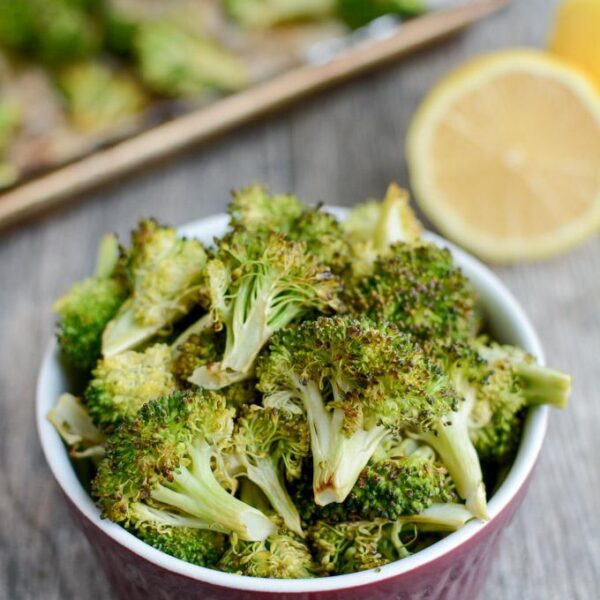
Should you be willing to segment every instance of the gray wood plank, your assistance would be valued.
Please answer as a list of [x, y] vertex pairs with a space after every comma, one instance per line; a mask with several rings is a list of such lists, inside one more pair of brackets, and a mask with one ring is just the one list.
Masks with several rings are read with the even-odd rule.
[[[392, 67], [370, 74], [260, 123], [248, 126], [208, 147], [95, 195], [87, 201], [0, 237], [0, 551], [0, 600], [107, 599], [109, 592], [82, 536], [69, 521], [59, 492], [44, 462], [34, 429], [33, 406], [35, 379], [42, 350], [52, 331], [51, 301], [73, 281], [89, 272], [98, 237], [108, 229], [125, 236], [140, 216], [148, 215], [179, 224], [223, 209], [230, 189], [254, 181], [264, 181], [280, 191], [293, 190], [307, 200], [347, 205], [369, 196], [380, 196], [391, 179], [408, 182], [403, 155], [403, 136], [413, 111], [426, 90], [443, 74], [467, 57], [485, 50], [514, 45], [543, 44], [556, 0], [521, 0], [501, 14], [463, 34]], [[595, 380], [600, 363], [600, 239], [593, 240], [568, 255], [546, 263], [495, 269], [524, 305], [540, 333], [551, 363], [575, 375], [573, 403], [565, 414], [553, 414], [544, 451], [525, 504], [506, 533], [483, 597], [496, 600], [589, 600], [600, 595], [600, 516], [594, 504], [600, 492], [600, 469], [597, 442], [600, 425], [600, 394]]]

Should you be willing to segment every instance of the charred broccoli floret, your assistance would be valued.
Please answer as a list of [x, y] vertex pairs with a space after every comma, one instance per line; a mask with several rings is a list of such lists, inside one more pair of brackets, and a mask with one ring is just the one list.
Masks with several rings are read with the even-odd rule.
[[124, 420], [133, 418], [142, 406], [151, 400], [167, 396], [176, 391], [177, 386], [175, 377], [170, 370], [171, 362], [171, 352], [169, 347], [163, 344], [155, 344], [142, 352], [130, 351], [101, 359], [93, 371], [92, 376], [85, 393], [86, 405], [95, 423], [109, 429]]
[[199, 367], [189, 379], [193, 384], [210, 389], [219, 389], [231, 383], [245, 379], [252, 375], [255, 359], [272, 334], [310, 310], [335, 310], [341, 306], [337, 296], [339, 282], [329, 269], [307, 253], [304, 243], [290, 242], [277, 233], [264, 237], [250, 236], [244, 232], [236, 231], [219, 240], [215, 258], [208, 262], [206, 270], [213, 317], [217, 328], [224, 328], [226, 333], [225, 349], [220, 361]]
[[310, 550], [306, 543], [294, 535], [284, 531], [271, 536], [263, 541], [255, 542], [242, 542], [234, 543], [225, 553], [216, 567], [223, 571], [247, 576], [286, 579], [311, 578], [318, 574]]
[[261, 489], [288, 529], [298, 535], [303, 535], [299, 514], [286, 488], [286, 482], [299, 477], [302, 461], [309, 453], [309, 434], [304, 420], [301, 416], [255, 405], [245, 407], [238, 418], [234, 434], [235, 446], [238, 458], [244, 469], [243, 474]]
[[69, 364], [83, 371], [90, 371], [100, 355], [102, 334], [106, 326], [119, 310], [127, 295], [127, 286], [124, 279], [119, 273], [119, 247], [115, 235], [106, 235], [101, 242], [99, 250], [95, 276], [75, 284], [67, 294], [55, 302], [53, 308], [58, 317], [57, 330], [58, 343], [62, 354]]
[[477, 297], [468, 280], [455, 264], [450, 251], [426, 242], [417, 242], [412, 244], [396, 243], [387, 254], [376, 259], [371, 274], [365, 277], [358, 277], [348, 289], [344, 298], [351, 311], [367, 316], [378, 322], [387, 321], [397, 324], [399, 328], [410, 333], [421, 340], [429, 339], [442, 341], [448, 338], [455, 340], [469, 339], [476, 334], [480, 324], [477, 309]]
[[236, 535], [242, 540], [260, 541], [275, 532], [275, 526], [263, 513], [245, 504], [226, 491], [220, 483], [223, 455], [231, 444], [233, 425], [233, 410], [227, 408], [224, 398], [219, 393], [200, 390], [196, 393], [176, 393], [168, 397], [152, 401], [143, 406], [135, 419], [122, 425], [107, 441], [106, 452], [93, 483], [93, 492], [104, 516], [130, 527], [138, 528], [140, 514], [147, 515], [146, 507], [153, 509], [154, 521], [157, 525], [180, 526], [211, 530]]
[[438, 428], [458, 405], [457, 397], [443, 373], [412, 340], [391, 326], [378, 326], [366, 321], [340, 317], [322, 317], [314, 321], [307, 321], [295, 328], [279, 332], [271, 342], [269, 351], [258, 363], [259, 388], [268, 396], [266, 403], [274, 405], [295, 400], [302, 407], [309, 425], [314, 473], [314, 492], [316, 504], [324, 506], [332, 502], [341, 502], [348, 496], [362, 471], [388, 431], [414, 424], [429, 430]]
[[102, 352], [105, 357], [136, 347], [153, 336], [169, 332], [173, 323], [187, 313], [198, 300], [200, 286], [206, 263], [206, 251], [198, 240], [179, 238], [174, 228], [159, 225], [155, 220], [145, 220], [140, 223], [137, 230], [132, 233], [132, 244], [127, 265], [132, 291], [131, 295], [105, 329], [102, 341]]
[[305, 466], [299, 485], [296, 485], [292, 496], [297, 505], [304, 521], [325, 520], [331, 523], [380, 518], [394, 520], [404, 516], [420, 513], [435, 502], [454, 502], [458, 500], [452, 480], [431, 447], [408, 439], [397, 440], [394, 436], [388, 436], [380, 445], [367, 465], [361, 472], [348, 497], [341, 503], [330, 504], [324, 507], [317, 507], [312, 500], [312, 468]]

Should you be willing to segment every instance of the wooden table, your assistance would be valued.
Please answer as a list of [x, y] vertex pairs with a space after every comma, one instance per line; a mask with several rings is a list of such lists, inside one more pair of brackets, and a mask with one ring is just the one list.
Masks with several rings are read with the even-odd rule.
[[[142, 214], [177, 224], [223, 210], [230, 189], [252, 181], [266, 182], [276, 190], [292, 190], [306, 200], [348, 205], [370, 196], [381, 196], [390, 180], [408, 181], [403, 158], [403, 136], [413, 110], [427, 89], [445, 72], [480, 51], [506, 46], [543, 44], [556, 0], [519, 0], [512, 7], [465, 34], [392, 67], [322, 95], [297, 108], [241, 130], [186, 157], [97, 194], [87, 202], [2, 235], [0, 245], [0, 600], [107, 599], [110, 593], [84, 539], [71, 522], [37, 443], [33, 414], [35, 382], [41, 354], [52, 333], [51, 301], [71, 283], [89, 273], [97, 240], [103, 231], [114, 230], [124, 236]], [[551, 363], [575, 375], [573, 402], [566, 414], [552, 414], [548, 439], [527, 500], [503, 540], [501, 550], [482, 597], [492, 600], [589, 600], [600, 597], [600, 520], [597, 502], [600, 495], [600, 394], [596, 385], [600, 363], [600, 239], [596, 238], [572, 253], [547, 263], [495, 269], [523, 304], [538, 329]]]

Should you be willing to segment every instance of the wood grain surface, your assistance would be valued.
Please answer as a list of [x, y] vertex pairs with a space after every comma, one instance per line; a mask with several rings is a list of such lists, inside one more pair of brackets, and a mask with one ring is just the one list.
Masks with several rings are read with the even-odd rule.
[[[403, 136], [412, 113], [426, 90], [445, 72], [477, 52], [506, 46], [543, 44], [556, 0], [517, 0], [508, 9], [457, 38], [326, 94], [275, 118], [242, 129], [201, 150], [149, 172], [33, 224], [2, 234], [0, 245], [0, 600], [102, 600], [110, 598], [109, 590], [90, 553], [87, 543], [69, 520], [59, 491], [44, 461], [34, 427], [34, 389], [40, 357], [52, 332], [51, 301], [70, 284], [91, 271], [96, 242], [103, 231], [113, 230], [125, 237], [140, 215], [149, 215], [178, 224], [222, 210], [231, 188], [253, 181], [264, 181], [278, 191], [292, 190], [306, 200], [348, 205], [369, 196], [382, 195], [389, 180], [408, 181], [402, 154]], [[573, 252], [550, 262], [494, 269], [522, 303], [540, 333], [550, 363], [574, 374], [574, 395], [568, 412], [552, 414], [547, 441], [527, 499], [506, 535], [482, 597], [488, 600], [592, 600], [600, 598], [600, 512], [596, 506], [600, 493], [600, 395], [598, 383], [600, 368], [600, 241], [597, 237]]]

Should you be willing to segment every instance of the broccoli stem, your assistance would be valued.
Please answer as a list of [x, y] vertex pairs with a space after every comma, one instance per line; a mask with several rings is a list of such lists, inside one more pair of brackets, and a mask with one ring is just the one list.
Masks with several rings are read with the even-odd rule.
[[119, 259], [120, 252], [117, 237], [113, 234], [106, 234], [101, 240], [99, 245], [95, 273], [95, 277], [100, 278], [107, 278], [112, 276]]
[[344, 411], [335, 407], [332, 412], [327, 410], [318, 386], [313, 382], [309, 382], [304, 385], [298, 380], [296, 384], [301, 393], [301, 397], [306, 411], [310, 430], [314, 477], [313, 486], [316, 505], [325, 506], [333, 502], [343, 502], [354, 486], [362, 470], [368, 462], [386, 433], [385, 427], [375, 426], [369, 430], [359, 429], [348, 437], [344, 431]]
[[102, 338], [102, 352], [103, 356], [108, 357], [113, 356], [122, 352], [136, 347], [156, 334], [164, 325], [164, 323], [160, 323], [150, 326], [143, 326], [136, 322], [131, 300], [127, 300], [122, 306], [115, 318], [109, 322], [104, 331]]
[[486, 496], [482, 473], [478, 455], [470, 438], [468, 426], [469, 416], [475, 401], [475, 390], [471, 389], [461, 376], [457, 375], [453, 378], [457, 390], [463, 393], [464, 398], [463, 403], [458, 412], [452, 414], [452, 422], [448, 424], [439, 423], [433, 430], [419, 433], [418, 437], [434, 448], [443, 462], [456, 486], [458, 494], [465, 500], [467, 509], [475, 516], [483, 520], [488, 520]]
[[565, 374], [542, 366], [522, 363], [518, 363], [514, 367], [518, 378], [522, 386], [522, 393], [526, 400], [527, 405], [536, 405], [547, 404], [562, 409], [566, 408], [571, 388], [571, 378]]
[[207, 529], [237, 534], [240, 539], [248, 541], [260, 541], [275, 533], [276, 527], [263, 513], [245, 504], [227, 492], [216, 479], [211, 468], [212, 451], [209, 445], [199, 441], [190, 450], [192, 461], [191, 469], [182, 466], [173, 476], [173, 482], [168, 486], [160, 485], [151, 492], [151, 496], [155, 500], [176, 508], [208, 524]]
[[247, 474], [248, 479], [258, 486], [268, 499], [275, 511], [282, 517], [287, 528], [302, 537], [304, 537], [300, 516], [283, 483], [280, 470], [271, 458], [257, 459], [254, 464], [247, 464]]

